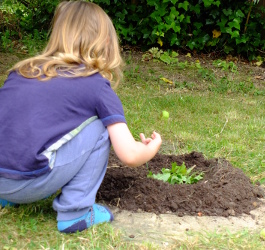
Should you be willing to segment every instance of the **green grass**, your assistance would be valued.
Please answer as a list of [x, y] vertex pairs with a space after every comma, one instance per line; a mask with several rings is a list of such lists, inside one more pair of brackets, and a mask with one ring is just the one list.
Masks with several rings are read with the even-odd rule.
[[[236, 167], [242, 169], [253, 182], [258, 181], [265, 184], [265, 87], [264, 82], [254, 80], [260, 69], [255, 67], [242, 68], [238, 66], [237, 72], [224, 71], [220, 68], [215, 68], [211, 63], [205, 64], [201, 63], [202, 70], [195, 67], [193, 61], [177, 65], [166, 65], [159, 62], [142, 62], [140, 57], [136, 57], [131, 54], [126, 59], [125, 81], [118, 87], [117, 92], [123, 103], [128, 124], [135, 138], [139, 140], [139, 133], [144, 132], [148, 137], [154, 129], [162, 135], [163, 143], [160, 152], [166, 154], [182, 154], [200, 150], [207, 158], [219, 157], [226, 158]], [[51, 206], [53, 198], [17, 208], [6, 208], [0, 210], [1, 223], [0, 228], [1, 235], [0, 244], [0, 249], [159, 249], [156, 245], [143, 243], [139, 245], [126, 241], [121, 233], [108, 224], [101, 225], [77, 234], [67, 235], [59, 233], [56, 228], [56, 215]], [[209, 232], [203, 234], [195, 233], [187, 233], [187, 237], [177, 241], [171, 249], [265, 249], [264, 241], [259, 239], [258, 232], [249, 232], [245, 230], [233, 234], [228, 232], [223, 233]], [[167, 120], [161, 118], [163, 109], [168, 111], [171, 117]], [[0, 75], [0, 87], [3, 83], [6, 76], [1, 70]], [[5, 59], [6, 63], [6, 70], [13, 63]], [[173, 84], [161, 80], [163, 77], [170, 80]]]
[[0, 245], [0, 249], [79, 249], [134, 249], [134, 246], [130, 243], [121, 240], [122, 238], [119, 232], [114, 230], [110, 224], [104, 224], [93, 227], [89, 230], [70, 235], [68, 234], [62, 234], [57, 230], [56, 219], [56, 215], [52, 208], [52, 197], [42, 201], [27, 205], [22, 205], [17, 208], [8, 207], [0, 210], [0, 214], [1, 224], [0, 228], [1, 232]]
[[250, 232], [247, 230], [242, 230], [234, 234], [228, 231], [223, 233], [213, 232], [191, 233], [186, 234], [190, 236], [183, 240], [179, 240], [174, 247], [174, 249], [181, 249], [190, 250], [188, 249], [197, 250], [201, 250], [201, 249], [205, 250], [212, 249], [225, 250], [229, 249], [234, 250], [262, 250], [265, 246], [264, 241], [260, 240], [259, 236], [259, 232]]
[[[118, 89], [118, 93], [122, 99], [129, 127], [130, 127], [135, 138], [139, 138], [138, 133], [143, 132], [150, 135], [154, 129], [161, 133], [163, 140], [162, 153], [168, 153], [179, 154], [188, 153], [192, 151], [201, 151], [207, 158], [218, 157], [222, 157], [227, 159], [236, 167], [243, 169], [246, 174], [255, 181], [265, 181], [265, 132], [265, 104], [264, 95], [254, 95], [253, 92], [245, 94], [239, 91], [233, 91], [239, 83], [235, 81], [231, 83], [231, 87], [227, 92], [223, 93], [207, 90], [207, 86], [211, 85], [213, 81], [205, 82], [201, 87], [199, 82], [196, 90], [192, 90], [185, 88], [176, 88], [172, 85], [163, 83], [159, 80], [161, 73], [153, 70], [152, 74], [148, 74], [146, 68], [141, 72], [134, 72], [135, 66], [130, 64], [131, 69], [126, 76], [126, 82]], [[167, 110], [171, 117], [167, 120], [161, 119], [162, 111]], [[255, 89], [255, 91], [264, 91], [264, 89]], [[167, 71], [172, 70], [172, 65]]]

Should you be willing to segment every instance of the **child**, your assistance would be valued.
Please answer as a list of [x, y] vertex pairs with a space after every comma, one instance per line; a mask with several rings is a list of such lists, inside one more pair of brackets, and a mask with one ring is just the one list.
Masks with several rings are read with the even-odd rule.
[[109, 209], [95, 203], [96, 194], [105, 175], [111, 143], [119, 159], [128, 166], [139, 166], [153, 158], [161, 146], [161, 136], [154, 131], [150, 139], [140, 134], [141, 142], [135, 141], [127, 126], [121, 102], [110, 86], [110, 82], [119, 83], [122, 75], [121, 68], [122, 60], [120, 54], [117, 36], [111, 20], [103, 10], [97, 5], [89, 2], [77, 1], [61, 2], [55, 12], [52, 30], [48, 44], [42, 54], [19, 62], [11, 69], [8, 77], [0, 91], [0, 193], [0, 205], [25, 204], [43, 199], [61, 189], [61, 193], [53, 202], [53, 207], [57, 212], [58, 230], [67, 233], [71, 233], [84, 230], [95, 224], [112, 221], [113, 216]]

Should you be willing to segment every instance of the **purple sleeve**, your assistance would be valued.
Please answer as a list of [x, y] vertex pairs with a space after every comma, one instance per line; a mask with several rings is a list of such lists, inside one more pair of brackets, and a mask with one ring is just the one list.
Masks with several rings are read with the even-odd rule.
[[110, 82], [105, 82], [100, 91], [97, 102], [96, 109], [99, 119], [101, 119], [105, 127], [112, 124], [120, 122], [126, 123], [126, 121], [122, 104], [119, 98], [115, 92], [114, 92], [109, 83]]

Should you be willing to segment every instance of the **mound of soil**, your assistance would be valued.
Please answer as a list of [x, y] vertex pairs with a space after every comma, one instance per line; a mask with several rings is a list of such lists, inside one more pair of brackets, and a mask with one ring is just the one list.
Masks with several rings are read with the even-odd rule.
[[[146, 165], [135, 168], [130, 168], [122, 164], [113, 152], [110, 153], [109, 164], [106, 175], [97, 195], [97, 200], [102, 201], [110, 207], [114, 206], [129, 211], [142, 211], [160, 214], [172, 212], [179, 216], [190, 215], [196, 215], [221, 216], [225, 217], [230, 216], [238, 216], [244, 213], [247, 214], [252, 210], [261, 204], [259, 198], [264, 198], [264, 193], [262, 188], [256, 185], [252, 185], [249, 178], [245, 175], [243, 171], [234, 167], [226, 159], [205, 159], [202, 153], [196, 152], [183, 155], [167, 155], [157, 154], [148, 164], [148, 169]], [[162, 168], [171, 168], [172, 162], [176, 162], [179, 166], [184, 162], [188, 169], [196, 164], [194, 171], [199, 172], [204, 172], [204, 178], [195, 184], [178, 184], [172, 185], [168, 183], [146, 177], [150, 169], [154, 174], [160, 173]]]

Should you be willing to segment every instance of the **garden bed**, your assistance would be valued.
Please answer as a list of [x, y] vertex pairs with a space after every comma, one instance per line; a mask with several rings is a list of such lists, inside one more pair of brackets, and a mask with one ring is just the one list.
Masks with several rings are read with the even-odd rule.
[[[221, 216], [225, 217], [232, 216], [238, 216], [244, 214], [249, 214], [251, 210], [257, 208], [261, 203], [260, 198], [264, 198], [264, 191], [260, 186], [252, 184], [250, 180], [241, 169], [235, 168], [226, 159], [205, 159], [202, 153], [196, 152], [183, 155], [167, 155], [157, 154], [148, 164], [135, 168], [131, 168], [123, 165], [118, 159], [113, 152], [111, 152], [107, 172], [103, 182], [98, 192], [97, 199], [112, 207], [114, 206], [120, 209], [136, 212], [142, 211], [156, 213], [156, 214], [173, 213], [179, 216], [189, 215], [200, 216]], [[154, 173], [159, 173], [162, 168], [170, 168], [173, 161], [180, 165], [184, 162], [188, 169], [196, 164], [195, 171], [204, 173], [204, 178], [197, 183], [193, 184], [172, 184], [146, 177], [150, 169]]]

